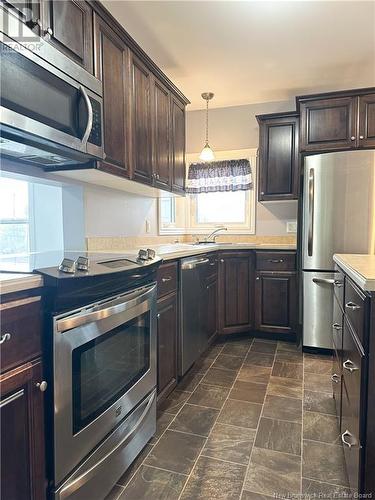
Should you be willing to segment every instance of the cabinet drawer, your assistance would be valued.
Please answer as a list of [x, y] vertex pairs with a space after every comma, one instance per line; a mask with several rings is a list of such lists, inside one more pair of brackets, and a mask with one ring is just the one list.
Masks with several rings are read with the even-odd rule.
[[177, 290], [177, 262], [172, 262], [170, 263], [164, 264], [159, 267], [157, 274], [158, 298], [164, 296], [176, 290]]
[[359, 420], [357, 415], [356, 417], [349, 390], [344, 382], [342, 385], [342, 409], [341, 434], [341, 439], [343, 446], [345, 458], [345, 462], [348, 479], [350, 487], [353, 493], [357, 492], [359, 488], [359, 477], [360, 471], [359, 467], [360, 459], [361, 445], [358, 432], [359, 428]]
[[333, 307], [333, 312], [332, 333], [333, 345], [339, 359], [343, 358], [342, 357], [343, 339], [343, 319], [344, 317], [343, 312], [339, 304], [338, 300], [336, 296], [334, 296]]
[[336, 265], [335, 269], [334, 286], [334, 294], [338, 301], [338, 303], [343, 310], [344, 307], [344, 294], [345, 280], [345, 276], [340, 269]]
[[262, 271], [294, 271], [296, 268], [296, 253], [274, 252], [256, 251], [256, 269]]
[[41, 354], [41, 337], [42, 333], [41, 314], [41, 297], [37, 296], [13, 301], [6, 303], [0, 304], [1, 324], [1, 372], [4, 372], [36, 357]]
[[363, 345], [364, 339], [364, 324], [365, 314], [366, 296], [348, 279], [346, 279], [345, 290], [344, 310], [349, 321], [355, 333]]

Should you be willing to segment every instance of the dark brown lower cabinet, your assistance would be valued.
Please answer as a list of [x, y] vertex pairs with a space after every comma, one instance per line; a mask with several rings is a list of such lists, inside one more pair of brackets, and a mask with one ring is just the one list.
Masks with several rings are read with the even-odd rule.
[[157, 359], [158, 373], [157, 377], [158, 399], [160, 400], [167, 396], [177, 384], [177, 348], [178, 318], [177, 312], [178, 304], [178, 294], [175, 292], [158, 299], [157, 307], [157, 350], [158, 354]]
[[217, 275], [210, 278], [208, 278], [204, 284], [204, 296], [202, 304], [204, 321], [204, 325], [205, 331], [207, 335], [207, 342], [208, 344], [212, 342], [218, 331], [218, 279]]
[[255, 312], [255, 324], [254, 326], [256, 330], [276, 333], [291, 333], [295, 332], [297, 321], [297, 292], [296, 273], [257, 272], [255, 280], [255, 304], [254, 308]]
[[45, 480], [44, 439], [43, 394], [37, 386], [42, 380], [42, 363], [38, 361], [26, 363], [15, 369], [7, 372], [0, 377], [1, 397], [0, 407], [1, 429], [1, 482], [2, 498], [16, 500], [40, 500], [45, 498], [46, 485]]

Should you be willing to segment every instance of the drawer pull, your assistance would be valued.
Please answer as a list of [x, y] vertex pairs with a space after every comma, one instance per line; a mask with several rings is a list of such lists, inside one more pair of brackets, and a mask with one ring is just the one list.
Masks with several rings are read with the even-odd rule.
[[345, 307], [352, 310], [356, 310], [361, 309], [361, 306], [358, 305], [353, 302], [349, 301], [349, 302], [345, 304]]
[[3, 343], [10, 340], [11, 339], [11, 335], [10, 333], [6, 333], [2, 335], [1, 334], [0, 343], [0, 344], [4, 344]]
[[331, 379], [334, 383], [338, 384], [336, 383], [339, 383], [340, 379], [339, 375], [335, 374], [334, 373], [331, 377]]
[[216, 264], [216, 260], [215, 262], [211, 262], [210, 265], [211, 266], [215, 266]]
[[343, 364], [344, 369], [348, 370], [351, 374], [352, 373], [355, 371], [359, 370], [359, 369], [352, 361], [348, 359]]
[[168, 276], [169, 277], [164, 277], [160, 280], [164, 283], [168, 282], [172, 280], [172, 277]]
[[341, 324], [340, 326], [338, 323], [334, 323], [332, 326], [332, 328], [339, 331], [342, 330]]
[[340, 288], [344, 286], [344, 282], [341, 280], [334, 280], [334, 285], [335, 287]]
[[[350, 449], [351, 447], [356, 445], [357, 444], [357, 440], [355, 438], [353, 434], [352, 434], [347, 430], [345, 430], [345, 431], [341, 436], [342, 443]], [[353, 441], [351, 442], [350, 442], [345, 439], [347, 437], [348, 437]]]
[[157, 315], [157, 320], [159, 320], [161, 315], [159, 312]]
[[268, 259], [267, 262], [272, 263], [282, 263], [285, 261], [282, 259]]
[[47, 389], [48, 385], [46, 381], [43, 381], [39, 383], [36, 383], [36, 387], [42, 392], [45, 392]]

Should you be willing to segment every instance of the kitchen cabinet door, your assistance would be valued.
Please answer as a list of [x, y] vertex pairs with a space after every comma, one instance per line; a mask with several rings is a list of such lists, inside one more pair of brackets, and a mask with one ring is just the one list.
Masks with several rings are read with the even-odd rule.
[[356, 146], [357, 96], [347, 96], [345, 97], [331, 97], [308, 99], [299, 102], [300, 110], [300, 147], [301, 151], [312, 152], [320, 152], [334, 150], [341, 150], [350, 149]]
[[131, 152], [132, 164], [132, 175], [134, 180], [148, 184], [152, 184], [152, 151], [151, 110], [151, 93], [153, 76], [146, 66], [132, 53], [130, 53], [130, 74], [131, 88], [130, 105], [132, 148]]
[[74, 61], [85, 68], [89, 72], [93, 72], [93, 15], [92, 10], [89, 4], [82, 0], [47, 0], [42, 3], [43, 7], [43, 34], [48, 41]]
[[32, 363], [27, 363], [0, 376], [1, 398], [0, 405], [1, 427], [1, 482], [2, 498], [16, 500], [43, 500], [46, 496], [44, 441], [43, 395], [37, 385], [42, 381], [42, 374], [41, 363], [39, 361]]
[[157, 383], [158, 391], [158, 401], [167, 396], [177, 384], [177, 335], [178, 331], [177, 314], [177, 309], [178, 305], [177, 298], [177, 293], [173, 293], [158, 300], [157, 307], [157, 311], [158, 363], [157, 362], [158, 370]]
[[219, 263], [219, 334], [231, 334], [245, 332], [249, 331], [252, 327], [253, 307], [253, 261], [252, 254], [246, 252], [242, 253], [238, 252], [227, 252], [220, 254]]
[[375, 94], [370, 94], [366, 95], [359, 96], [359, 146], [367, 148], [375, 148]]
[[186, 173], [185, 152], [185, 105], [173, 95], [171, 97], [171, 154], [172, 176], [172, 190], [177, 193], [184, 194], [185, 190], [185, 177]]
[[261, 331], [280, 333], [294, 333], [297, 322], [297, 296], [296, 273], [289, 273], [257, 272], [255, 280], [255, 329]]
[[172, 182], [172, 172], [170, 166], [170, 91], [158, 80], [154, 78], [153, 85], [153, 171], [154, 185], [162, 189], [170, 190]]
[[298, 141], [299, 119], [297, 114], [286, 113], [284, 114], [262, 115], [257, 117], [259, 124], [259, 190], [258, 197], [259, 201], [268, 201], [298, 199], [299, 171], [299, 160]]
[[217, 276], [205, 281], [205, 288], [203, 292], [202, 310], [202, 314], [204, 319], [204, 329], [206, 333], [207, 345], [212, 342], [216, 335], [218, 331], [218, 281]]
[[129, 165], [128, 108], [128, 93], [130, 89], [130, 81], [128, 67], [129, 52], [124, 43], [105, 21], [95, 14], [94, 18], [95, 38], [95, 76], [103, 82], [103, 130], [105, 159], [97, 166], [102, 170], [125, 177], [129, 177]]

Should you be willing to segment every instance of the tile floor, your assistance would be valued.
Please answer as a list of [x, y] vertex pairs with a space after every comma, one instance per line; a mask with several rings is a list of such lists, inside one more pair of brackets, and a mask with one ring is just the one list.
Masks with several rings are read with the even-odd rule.
[[139, 500], [143, 499], [188, 500], [202, 499], [245, 500], [263, 500], [273, 498], [345, 498], [350, 496], [344, 465], [343, 451], [340, 445], [338, 424], [331, 389], [331, 359], [327, 357], [301, 353], [293, 344], [249, 338], [241, 338], [214, 345], [184, 378], [178, 387], [161, 406], [158, 416], [157, 433], [108, 496], [107, 500]]

